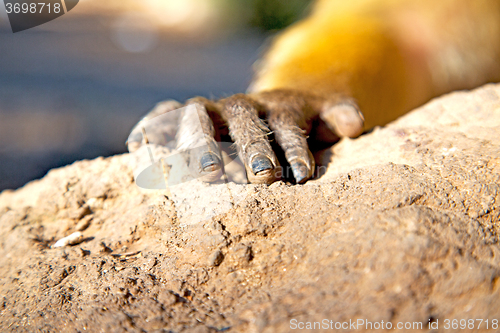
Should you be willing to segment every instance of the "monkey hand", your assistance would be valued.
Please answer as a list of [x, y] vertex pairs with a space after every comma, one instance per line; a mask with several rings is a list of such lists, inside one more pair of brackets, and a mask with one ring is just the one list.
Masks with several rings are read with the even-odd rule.
[[[219, 143], [226, 138], [234, 143], [239, 157], [244, 165], [248, 179], [251, 183], [262, 184], [270, 184], [284, 176], [288, 177], [281, 165], [287, 165], [296, 183], [303, 183], [314, 176], [315, 162], [310, 149], [334, 142], [340, 137], [356, 137], [362, 132], [364, 119], [355, 102], [348, 97], [336, 96], [327, 98], [290, 90], [274, 90], [250, 94], [238, 94], [215, 101], [199, 97], [188, 100], [183, 104], [171, 100], [161, 103], [141, 120], [133, 129], [127, 143], [129, 151], [134, 152], [147, 142], [166, 143], [168, 137], [175, 137], [176, 149], [187, 152], [189, 168], [210, 181], [218, 179], [224, 167]], [[146, 137], [141, 124], [156, 117], [173, 111], [184, 106], [192, 106], [185, 109], [167, 126], [151, 127]]]

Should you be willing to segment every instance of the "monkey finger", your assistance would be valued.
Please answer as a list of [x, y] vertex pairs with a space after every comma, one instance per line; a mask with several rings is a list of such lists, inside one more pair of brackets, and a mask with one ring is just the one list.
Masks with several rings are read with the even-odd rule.
[[271, 129], [273, 130], [275, 138], [278, 143], [283, 150], [285, 154], [286, 159], [290, 165], [294, 177], [297, 183], [303, 183], [313, 176], [315, 165], [314, 158], [308, 147], [308, 145], [304, 131], [299, 128], [296, 124], [290, 123], [277, 122], [273, 121], [272, 116], [269, 121]]
[[270, 144], [268, 139], [269, 129], [259, 117], [259, 112], [260, 106], [249, 97], [243, 94], [238, 94], [219, 101], [220, 108], [224, 119], [228, 125], [229, 129], [229, 133], [236, 146], [240, 158], [245, 166], [248, 180], [252, 183], [263, 184], [270, 184], [276, 180], [276, 171], [279, 164]]
[[[168, 100], [159, 103], [145, 116], [135, 125], [130, 134], [126, 143], [130, 153], [132, 153], [139, 149], [143, 145], [152, 142], [160, 145], [164, 145], [173, 140], [177, 129], [178, 119], [177, 120], [178, 113], [169, 111], [172, 111], [181, 108], [182, 104], [174, 100]], [[149, 120], [162, 115], [166, 116], [168, 112], [169, 121], [155, 122]], [[147, 122], [147, 135], [144, 134]]]
[[218, 180], [221, 176], [223, 172], [223, 161], [219, 145], [216, 140], [215, 136], [216, 134], [213, 123], [206, 109], [213, 107], [210, 101], [200, 98], [189, 100], [180, 116], [179, 127], [176, 137], [177, 143], [176, 149], [184, 153], [189, 170], [192, 176], [196, 178], [200, 178], [204, 181], [211, 182]]
[[356, 103], [350, 100], [347, 100], [335, 103], [326, 102], [323, 107], [320, 113], [320, 118], [323, 120], [330, 130], [340, 137], [349, 137], [351, 138], [359, 136], [363, 132], [364, 118]]
[[266, 110], [268, 123], [274, 134], [275, 139], [285, 153], [286, 160], [290, 165], [293, 175], [297, 183], [303, 183], [312, 177], [315, 166], [315, 162], [312, 154], [309, 149], [306, 136], [310, 129], [310, 122], [308, 122], [313, 111], [303, 96], [292, 92], [276, 90], [259, 94], [257, 98]]

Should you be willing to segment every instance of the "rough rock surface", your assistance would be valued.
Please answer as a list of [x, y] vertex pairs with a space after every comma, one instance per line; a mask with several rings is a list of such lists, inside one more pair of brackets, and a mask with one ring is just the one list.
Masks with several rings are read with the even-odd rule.
[[[14, 192], [5, 190], [0, 197], [0, 331], [41, 332], [214, 332], [218, 331], [251, 332], [289, 332], [294, 324], [331, 320], [331, 324], [361, 319], [376, 323], [421, 323], [425, 332], [430, 321], [444, 332], [447, 319], [489, 319], [489, 332], [495, 319], [500, 319], [500, 85], [489, 85], [470, 93], [458, 92], [435, 100], [384, 128], [379, 128], [355, 140], [343, 140], [322, 156], [331, 161], [323, 177], [301, 186], [291, 186], [281, 182], [268, 186], [230, 184], [226, 185], [183, 184], [184, 199], [175, 201], [162, 190], [141, 190], [134, 183], [125, 155], [80, 162], [58, 169]], [[85, 238], [81, 244], [59, 248], [50, 248], [56, 241], [79, 230]], [[200, 218], [207, 207], [225, 200], [224, 193], [231, 193], [229, 205], [216, 214]], [[366, 327], [349, 327], [344, 331], [364, 331]], [[211, 192], [209, 198], [203, 195], [208, 188]]]

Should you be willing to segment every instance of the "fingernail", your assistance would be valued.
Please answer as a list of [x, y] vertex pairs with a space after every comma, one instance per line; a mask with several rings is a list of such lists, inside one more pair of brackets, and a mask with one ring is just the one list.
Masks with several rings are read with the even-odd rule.
[[292, 171], [296, 180], [297, 183], [302, 183], [306, 181], [309, 177], [309, 169], [307, 165], [303, 162], [302, 161], [298, 161], [291, 164]]
[[220, 161], [219, 157], [215, 154], [211, 152], [205, 152], [200, 159], [200, 161], [201, 167], [204, 172], [211, 172], [220, 169]]
[[260, 172], [273, 169], [273, 165], [269, 158], [266, 157], [262, 155], [258, 155], [253, 158], [251, 163], [251, 167], [252, 171], [255, 175]]

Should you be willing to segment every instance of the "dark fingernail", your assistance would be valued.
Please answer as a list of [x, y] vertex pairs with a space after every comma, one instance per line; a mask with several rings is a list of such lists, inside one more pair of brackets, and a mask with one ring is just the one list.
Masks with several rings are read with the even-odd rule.
[[211, 172], [220, 169], [220, 161], [219, 157], [215, 154], [211, 152], [205, 152], [200, 159], [200, 161], [201, 167], [204, 172]]
[[298, 161], [293, 163], [292, 162], [291, 166], [293, 173], [297, 183], [302, 183], [306, 181], [309, 177], [309, 169], [305, 163], [301, 161]]
[[252, 159], [251, 166], [252, 171], [255, 175], [260, 172], [273, 169], [273, 165], [269, 158], [266, 157], [261, 155], [258, 155]]

